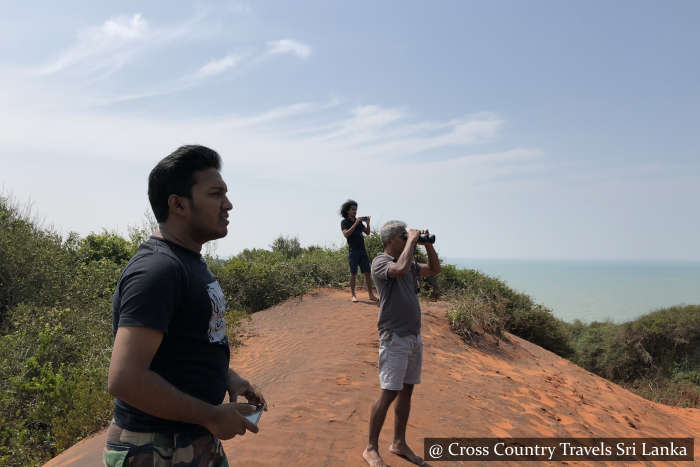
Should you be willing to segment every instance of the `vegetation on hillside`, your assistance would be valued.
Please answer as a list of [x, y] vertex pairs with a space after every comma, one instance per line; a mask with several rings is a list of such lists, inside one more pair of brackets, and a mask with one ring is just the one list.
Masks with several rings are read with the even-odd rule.
[[[112, 343], [111, 298], [120, 273], [140, 244], [149, 237], [151, 225], [130, 229], [128, 239], [108, 230], [81, 238], [76, 233], [64, 237], [37, 224], [5, 199], [0, 198], [0, 465], [38, 465], [89, 434], [106, 425], [112, 416], [112, 401], [105, 388]], [[699, 406], [700, 382], [700, 306], [676, 307], [658, 311], [626, 324], [563, 322], [555, 318], [549, 310], [500, 281], [479, 272], [444, 265], [438, 278], [420, 282], [424, 296], [450, 300], [449, 316], [454, 330], [468, 341], [486, 333], [502, 336], [506, 330], [573, 360], [593, 372], [620, 383], [653, 400], [684, 406]], [[321, 286], [340, 287], [348, 285], [347, 248], [302, 247], [298, 239], [280, 237], [267, 249], [246, 250], [228, 260], [205, 255], [208, 264], [217, 277], [226, 296], [230, 339], [235, 342], [234, 329], [240, 318]], [[378, 233], [365, 237], [370, 258], [382, 250]], [[425, 253], [419, 249], [416, 258], [425, 263]]]
[[453, 330], [469, 342], [484, 334], [500, 336], [507, 331], [571, 360], [590, 371], [617, 383], [653, 401], [681, 407], [700, 407], [700, 305], [679, 306], [658, 310], [625, 323], [597, 322], [586, 324], [579, 321], [568, 323], [556, 318], [549, 309], [533, 302], [529, 296], [513, 291], [501, 281], [472, 270], [461, 270], [449, 265], [443, 267], [439, 285], [450, 301], [449, 317]]

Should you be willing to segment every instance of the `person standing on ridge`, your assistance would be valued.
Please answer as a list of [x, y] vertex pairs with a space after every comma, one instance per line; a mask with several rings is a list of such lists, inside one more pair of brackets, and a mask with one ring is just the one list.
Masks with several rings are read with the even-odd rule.
[[424, 243], [428, 257], [428, 264], [420, 264], [413, 262], [414, 253], [421, 234], [428, 234], [427, 230], [406, 230], [406, 224], [399, 221], [390, 221], [383, 226], [380, 233], [384, 251], [376, 256], [372, 263], [372, 273], [380, 298], [380, 308], [378, 320], [379, 342], [378, 368], [381, 393], [371, 410], [369, 428], [369, 442], [362, 456], [371, 467], [382, 467], [386, 465], [379, 453], [378, 440], [389, 406], [396, 398], [395, 411], [394, 438], [390, 448], [391, 452], [417, 465], [424, 465], [424, 461], [411, 450], [406, 442], [405, 435], [414, 385], [420, 383], [422, 362], [421, 312], [417, 294], [417, 276], [433, 276], [440, 272], [440, 264], [435, 249], [430, 241]]
[[341, 230], [348, 243], [349, 249], [350, 285], [353, 302], [358, 302], [355, 291], [356, 278], [358, 266], [363, 274], [364, 274], [370, 300], [377, 301], [377, 299], [373, 292], [373, 288], [370, 273], [370, 266], [369, 257], [365, 247], [363, 233], [367, 235], [371, 234], [370, 227], [370, 216], [360, 217], [356, 217], [358, 205], [356, 201], [349, 199], [341, 205], [340, 214], [343, 218], [341, 222]]
[[[200, 254], [203, 243], [227, 235], [228, 214], [233, 207], [227, 196], [227, 186], [220, 174], [221, 160], [217, 152], [203, 146], [182, 146], [157, 164], [149, 175], [148, 196], [160, 230], [143, 243], [124, 269], [115, 289], [112, 306], [114, 343], [108, 375], [108, 390], [114, 397], [114, 419], [107, 432], [104, 462], [107, 467], [126, 465], [172, 466], [187, 465], [229, 466], [220, 440], [259, 430], [245, 416], [266, 405], [264, 398], [251, 384], [229, 368], [230, 353], [225, 322], [226, 301], [220, 286]], [[235, 402], [239, 395], [247, 399], [251, 405]], [[230, 403], [222, 403], [228, 391]]]

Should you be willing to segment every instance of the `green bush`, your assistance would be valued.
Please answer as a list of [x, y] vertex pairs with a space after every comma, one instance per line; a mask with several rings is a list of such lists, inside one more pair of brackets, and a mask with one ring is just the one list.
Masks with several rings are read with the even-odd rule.
[[303, 253], [303, 249], [299, 241], [296, 237], [287, 237], [281, 236], [274, 240], [271, 246], [273, 253], [277, 253], [281, 254], [284, 258], [289, 259], [297, 257]]
[[125, 265], [135, 252], [138, 246], [126, 240], [114, 232], [109, 232], [105, 230], [100, 234], [92, 233], [88, 235], [81, 241], [78, 250], [79, 259], [84, 263], [106, 259], [116, 264]]
[[476, 337], [485, 334], [491, 334], [502, 338], [504, 327], [505, 305], [504, 301], [491, 300], [483, 296], [463, 294], [454, 299], [448, 311], [448, 317], [450, 321], [451, 328], [459, 335], [467, 341], [471, 341]]
[[22, 302], [40, 305], [52, 305], [63, 293], [70, 279], [70, 272], [77, 262], [75, 251], [77, 235], [70, 235], [64, 243], [61, 236], [49, 230], [44, 230], [38, 227], [21, 213], [17, 207], [10, 204], [8, 200], [0, 197], [0, 326], [8, 309]]
[[611, 322], [593, 322], [589, 324], [584, 324], [577, 320], [570, 326], [570, 332], [574, 349], [573, 361], [583, 367], [596, 374], [610, 378], [610, 375], [606, 372], [609, 367], [609, 357], [612, 351], [611, 347], [618, 332], [618, 325]]
[[[458, 269], [452, 265], [442, 265], [438, 283], [440, 292], [452, 298], [450, 306], [453, 329], [463, 336], [477, 335], [484, 331], [482, 321], [486, 319], [493, 324], [485, 329], [494, 328], [498, 335], [503, 329], [565, 357], [570, 357], [573, 353], [570, 343], [570, 338], [566, 324], [552, 315], [551, 311], [540, 305], [536, 305], [529, 296], [513, 290], [500, 280], [486, 275], [476, 270]], [[470, 307], [479, 319], [452, 319], [462, 315], [465, 306]], [[475, 325], [471, 330], [467, 327], [471, 325]]]
[[571, 326], [572, 345], [574, 349], [573, 360], [590, 371], [623, 385], [652, 400], [669, 404], [695, 407], [700, 404], [700, 318], [700, 305], [672, 307], [655, 311], [627, 323], [595, 322], [588, 325], [576, 322]]
[[562, 321], [552, 315], [551, 311], [540, 305], [535, 305], [531, 309], [527, 310], [519, 308], [514, 309], [507, 323], [507, 327], [508, 331], [518, 336], [536, 344], [561, 356], [567, 358], [573, 355], [574, 351], [570, 343], [570, 336], [566, 324]]
[[371, 231], [370, 235], [364, 237], [365, 247], [369, 257], [370, 262], [380, 253], [384, 251], [381, 241], [380, 235], [378, 231]]
[[[214, 272], [231, 307], [249, 312], [255, 312], [272, 306], [288, 298], [301, 295], [313, 288], [327, 286], [335, 287], [347, 284], [347, 252], [313, 247], [296, 251], [297, 239], [283, 239], [275, 251], [261, 250], [245, 250], [238, 255], [221, 264], [210, 264], [210, 269]], [[291, 250], [286, 247], [292, 245]]]
[[0, 337], [0, 353], [2, 360], [0, 367], [0, 420], [3, 428], [0, 432], [0, 459], [6, 465], [19, 465], [38, 464], [69, 446], [77, 440], [104, 426], [111, 414], [111, 398], [105, 389], [110, 350], [110, 327], [103, 321], [86, 325], [86, 315], [70, 308], [47, 308], [21, 304], [11, 310], [8, 317], [10, 331]]

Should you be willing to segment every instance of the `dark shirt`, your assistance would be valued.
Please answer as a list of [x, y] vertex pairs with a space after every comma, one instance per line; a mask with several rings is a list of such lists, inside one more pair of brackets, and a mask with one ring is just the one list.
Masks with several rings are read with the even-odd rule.
[[[365, 247], [363, 234], [363, 230], [365, 227], [363, 220], [356, 227], [354, 231], [347, 237], [347, 241], [351, 252], [358, 251], [364, 251]], [[350, 229], [354, 223], [354, 220], [346, 219], [341, 220], [341, 230], [344, 231]]]
[[411, 334], [417, 335], [421, 328], [421, 313], [416, 291], [416, 280], [420, 273], [420, 268], [416, 263], [412, 263], [409, 272], [402, 276], [392, 278], [388, 276], [388, 269], [391, 264], [396, 262], [396, 259], [386, 253], [382, 252], [376, 256], [371, 265], [372, 278], [378, 290], [380, 299], [379, 303], [380, 307], [378, 319], [378, 331], [394, 331], [400, 336]]
[[[223, 401], [227, 387], [226, 382], [230, 355], [226, 334], [225, 311], [226, 307], [225, 298], [218, 283], [200, 254], [163, 239], [151, 236], [130, 260], [119, 280], [113, 298], [113, 334], [122, 326], [135, 326], [155, 329], [163, 332], [164, 336], [149, 368], [182, 391], [215, 406]], [[114, 417], [117, 425], [128, 430], [142, 432], [201, 432], [203, 427], [163, 419], [147, 414], [119, 399], [115, 399]]]

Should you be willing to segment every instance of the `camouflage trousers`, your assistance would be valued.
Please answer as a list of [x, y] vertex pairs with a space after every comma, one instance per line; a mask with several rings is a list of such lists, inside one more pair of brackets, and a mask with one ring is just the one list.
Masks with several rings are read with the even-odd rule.
[[192, 436], [185, 434], [176, 434], [134, 432], [119, 427], [113, 422], [108, 429], [106, 445], [103, 456], [105, 467], [228, 467], [229, 465], [219, 439], [208, 433], [204, 435]]

